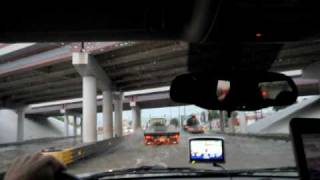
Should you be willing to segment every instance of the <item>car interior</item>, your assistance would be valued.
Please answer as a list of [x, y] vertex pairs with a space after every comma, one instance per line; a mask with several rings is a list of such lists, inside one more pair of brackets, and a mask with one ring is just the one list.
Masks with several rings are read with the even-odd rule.
[[[232, 111], [258, 110], [272, 106], [286, 106], [296, 103], [298, 96], [298, 89], [291, 77], [275, 72], [268, 71], [276, 60], [279, 52], [284, 46], [289, 44], [318, 41], [320, 32], [320, 3], [316, 0], [186, 0], [182, 1], [110, 0], [111, 1], [62, 2], [38, 2], [34, 4], [30, 2], [13, 3], [3, 4], [0, 13], [2, 17], [0, 32], [0, 42], [10, 43], [23, 42], [69, 42], [112, 41], [153, 41], [166, 40], [171, 41], [178, 40], [188, 43], [187, 64], [188, 73], [175, 77], [170, 86], [170, 97], [174, 102], [194, 105], [209, 110], [225, 110], [230, 118]], [[76, 177], [67, 173], [58, 174], [56, 179], [111, 179], [115, 178], [126, 179], [263, 179], [320, 179], [320, 165], [318, 159], [320, 155], [320, 119], [306, 119], [295, 117], [290, 123], [290, 136], [295, 157], [297, 169], [287, 169], [287, 175], [279, 175], [279, 171], [266, 169], [256, 172], [250, 171], [224, 170], [223, 163], [227, 162], [224, 139], [210, 136], [190, 138], [187, 149], [189, 157], [185, 157], [189, 163], [206, 163], [223, 170], [215, 172], [204, 170], [195, 173], [189, 173], [185, 170], [177, 168], [170, 173], [158, 175], [147, 172], [153, 168], [145, 167], [139, 170], [126, 170], [132, 174], [118, 178], [119, 172], [103, 173], [88, 176]], [[198, 151], [211, 151], [215, 153], [214, 158], [196, 156]], [[299, 172], [292, 176], [291, 172]]]

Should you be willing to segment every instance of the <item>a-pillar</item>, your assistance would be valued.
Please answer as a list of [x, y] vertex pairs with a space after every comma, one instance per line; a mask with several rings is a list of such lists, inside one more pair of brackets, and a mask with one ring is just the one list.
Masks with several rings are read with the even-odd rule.
[[112, 98], [112, 94], [111, 90], [104, 90], [103, 93], [103, 135], [104, 139], [108, 139], [113, 137], [113, 109]]
[[121, 93], [116, 94], [114, 101], [115, 111], [115, 137], [121, 137], [123, 135], [122, 118], [123, 102], [123, 93], [119, 92]]
[[69, 136], [69, 118], [67, 112], [65, 112], [64, 115], [64, 134], [66, 137]]
[[132, 122], [134, 131], [135, 131], [141, 128], [141, 110], [139, 106], [135, 105], [136, 106], [132, 106], [132, 117], [133, 121]]
[[97, 140], [97, 124], [96, 120], [97, 106], [97, 102], [96, 98], [97, 94], [96, 79], [94, 76], [84, 76], [82, 77], [83, 85], [83, 110], [82, 108], [83, 116], [83, 141], [84, 143], [91, 142], [96, 142]]
[[24, 140], [24, 127], [25, 113], [25, 109], [24, 107], [20, 107], [19, 109], [18, 107], [16, 111], [17, 115], [17, 137], [16, 135], [17, 139], [17, 142], [20, 142]]

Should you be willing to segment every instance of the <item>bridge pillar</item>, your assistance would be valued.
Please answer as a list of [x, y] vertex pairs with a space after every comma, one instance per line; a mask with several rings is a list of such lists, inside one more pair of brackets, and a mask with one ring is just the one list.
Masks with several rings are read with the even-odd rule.
[[132, 122], [133, 126], [133, 130], [135, 131], [141, 128], [141, 110], [139, 106], [133, 106], [132, 109], [132, 117], [133, 121]]
[[83, 118], [81, 115], [80, 120], [80, 135], [83, 140]]
[[[112, 82], [103, 69], [99, 64], [95, 58], [87, 53], [83, 52], [76, 52], [78, 53], [73, 53], [72, 57], [72, 61], [73, 65], [78, 72], [83, 78], [83, 137], [83, 142], [93, 142], [97, 141], [97, 129], [96, 124], [97, 102], [96, 98], [97, 92], [97, 88], [103, 92], [106, 91], [111, 91]], [[105, 107], [105, 112], [104, 121], [104, 127], [109, 126], [110, 115], [109, 111], [110, 107]], [[104, 129], [104, 137], [108, 137], [107, 134], [107, 129]], [[108, 105], [110, 106], [110, 100], [107, 99]]]
[[224, 117], [225, 115], [223, 110], [220, 110], [219, 114], [220, 116], [220, 130], [221, 132], [225, 132], [224, 127], [225, 126], [224, 123], [225, 125], [224, 121]]
[[73, 117], [73, 135], [76, 136], [77, 136], [77, 117], [75, 114]]
[[114, 102], [115, 109], [115, 137], [121, 137], [123, 135], [122, 118], [123, 102], [123, 93], [121, 92], [115, 96], [115, 101], [114, 99], [115, 103]]
[[235, 133], [235, 129], [233, 121], [233, 118], [229, 117], [228, 118], [228, 125], [231, 133]]
[[97, 114], [97, 102], [96, 97], [97, 95], [96, 78], [92, 76], [84, 76], [82, 80], [83, 80], [83, 110], [82, 108], [83, 116], [83, 141], [84, 143], [89, 142], [96, 142], [97, 140], [97, 123], [96, 121], [97, 117], [96, 112]]
[[243, 112], [239, 112], [239, 116], [240, 130], [241, 133], [247, 133], [247, 122], [245, 117], [245, 113]]
[[17, 115], [17, 137], [16, 135], [17, 139], [17, 142], [19, 142], [23, 141], [24, 137], [24, 127], [25, 113], [25, 109], [24, 107], [20, 107], [19, 109], [18, 107], [16, 111]]
[[112, 97], [112, 93], [110, 90], [106, 90], [104, 91], [103, 92], [103, 106], [102, 104], [103, 112], [103, 135], [104, 139], [108, 139], [113, 137], [113, 110]]
[[66, 137], [69, 136], [69, 118], [67, 112], [65, 112], [64, 115], [64, 134]]

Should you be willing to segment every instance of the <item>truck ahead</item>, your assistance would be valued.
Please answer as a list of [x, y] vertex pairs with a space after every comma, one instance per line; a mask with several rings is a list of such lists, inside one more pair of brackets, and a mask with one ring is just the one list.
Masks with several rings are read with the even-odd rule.
[[145, 131], [144, 132], [144, 142], [146, 145], [157, 144], [155, 145], [164, 144], [176, 144], [179, 142], [180, 134], [179, 129], [178, 131], [175, 127], [169, 126], [166, 123], [166, 119], [162, 118], [151, 118], [147, 124], [147, 127]]

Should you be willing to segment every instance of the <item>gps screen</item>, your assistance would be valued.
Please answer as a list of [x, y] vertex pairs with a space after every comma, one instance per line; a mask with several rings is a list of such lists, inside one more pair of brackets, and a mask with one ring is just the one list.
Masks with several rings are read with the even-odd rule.
[[223, 140], [221, 139], [192, 139], [194, 140], [190, 140], [190, 161], [197, 161], [202, 162], [200, 161], [211, 162], [224, 162], [224, 155]]

